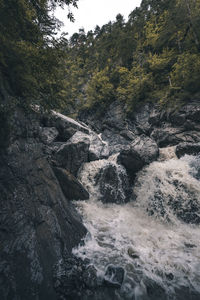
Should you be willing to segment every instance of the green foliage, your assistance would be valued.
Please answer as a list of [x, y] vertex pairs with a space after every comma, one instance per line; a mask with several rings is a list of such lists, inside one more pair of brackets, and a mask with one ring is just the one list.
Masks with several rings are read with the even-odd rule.
[[[192, 96], [200, 91], [199, 83], [200, 79], [199, 53], [200, 29], [200, 0], [167, 0], [163, 1], [157, 0], [143, 0], [140, 7], [135, 9], [130, 15], [128, 22], [124, 21], [123, 16], [118, 15], [115, 22], [106, 24], [102, 27], [96, 26], [95, 30], [87, 33], [80, 31], [72, 36], [69, 42], [68, 49], [68, 59], [71, 65], [67, 64], [68, 72], [72, 77], [68, 80], [67, 89], [72, 91], [66, 98], [66, 102], [73, 98], [74, 109], [80, 110], [83, 107], [87, 107], [96, 106], [104, 108], [116, 99], [122, 101], [128, 110], [134, 110], [135, 106], [140, 105], [145, 101], [156, 101], [163, 105], [172, 105], [186, 99], [189, 101]], [[79, 99], [78, 105], [75, 99]]]
[[186, 52], [178, 56], [178, 58], [177, 62], [173, 65], [173, 69], [172, 70], [171, 75], [173, 86], [178, 87], [179, 87], [183, 90], [189, 91], [190, 93], [194, 93], [199, 91], [200, 73], [200, 56], [199, 52], [198, 54]]
[[4, 107], [12, 107], [12, 99], [15, 98], [20, 106], [28, 107], [31, 104], [37, 103], [46, 108], [50, 108], [61, 105], [62, 99], [62, 94], [65, 72], [63, 65], [66, 53], [63, 48], [63, 39], [58, 40], [54, 39], [55, 29], [59, 28], [60, 24], [53, 15], [53, 11], [57, 5], [72, 5], [76, 6], [76, 0], [49, 0], [0, 0], [0, 69], [2, 76], [2, 81], [4, 85], [9, 86], [9, 92], [13, 98], [6, 97], [0, 92], [0, 109], [4, 111]]
[[86, 107], [101, 106], [99, 107], [104, 108], [108, 105], [114, 100], [113, 87], [113, 86], [109, 79], [108, 72], [108, 68], [106, 68], [101, 71], [95, 73], [92, 77], [86, 89], [86, 93], [87, 97]]
[[[131, 12], [127, 23], [119, 13], [114, 22], [110, 22], [87, 33], [82, 28], [68, 40], [63, 37], [59, 40], [54, 39], [55, 29], [60, 27], [60, 22], [52, 15], [56, 5], [76, 5], [77, 0], [0, 0], [0, 74], [2, 78], [1, 91], [8, 89], [11, 96], [9, 101], [4, 92], [0, 93], [1, 107], [7, 108], [12, 106], [14, 97], [20, 105], [39, 104], [45, 108], [60, 107], [64, 113], [75, 113], [85, 107], [96, 107], [103, 110], [112, 102], [117, 99], [123, 102], [128, 111], [134, 110], [135, 106], [140, 105], [145, 101], [156, 101], [164, 105], [175, 103], [187, 99], [188, 102], [195, 93], [200, 93], [199, 83], [200, 79], [200, 0], [143, 0], [140, 7]], [[68, 17], [73, 19], [70, 11]]]

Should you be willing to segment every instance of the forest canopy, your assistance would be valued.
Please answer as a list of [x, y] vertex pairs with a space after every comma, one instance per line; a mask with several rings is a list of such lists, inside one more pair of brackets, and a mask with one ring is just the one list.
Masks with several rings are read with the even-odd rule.
[[102, 111], [115, 100], [121, 101], [128, 112], [133, 110], [146, 101], [156, 102], [162, 105], [173, 105], [180, 102], [189, 101], [200, 94], [200, 0], [143, 0], [140, 7], [130, 13], [128, 21], [125, 21], [122, 15], [118, 14], [115, 21], [96, 28], [86, 33], [82, 28], [68, 39], [66, 37], [56, 38], [56, 32], [62, 24], [54, 17], [54, 11], [57, 5], [68, 7], [67, 17], [73, 20], [73, 16], [70, 11], [70, 6], [77, 6], [77, 0], [0, 0], [0, 111], [6, 111], [17, 105], [26, 107], [32, 104], [38, 104], [42, 107], [47, 108], [57, 107], [66, 113], [76, 113], [81, 110], [96, 107]]
[[66, 66], [68, 77], [66, 88], [66, 103], [71, 103], [72, 111], [76, 112], [81, 109], [97, 107], [103, 110], [113, 101], [118, 100], [123, 102], [128, 112], [134, 110], [135, 106], [140, 105], [145, 101], [155, 102], [164, 105], [171, 105], [190, 100], [200, 92], [200, 0], [143, 0], [140, 7], [132, 11], [126, 23], [122, 15], [117, 15], [115, 21], [107, 23], [101, 27], [96, 26], [95, 30], [86, 32], [82, 28], [68, 40]]

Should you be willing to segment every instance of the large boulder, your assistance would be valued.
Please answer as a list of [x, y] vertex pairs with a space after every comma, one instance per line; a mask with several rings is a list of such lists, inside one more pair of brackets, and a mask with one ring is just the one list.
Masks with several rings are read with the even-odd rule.
[[87, 140], [87, 138], [81, 141], [76, 141], [70, 140], [66, 143], [61, 145], [61, 146], [55, 154], [53, 159], [55, 163], [58, 167], [61, 167], [67, 169], [72, 175], [77, 176], [78, 171], [80, 167], [81, 167], [83, 163], [88, 162], [89, 158], [89, 148], [90, 144], [89, 137]]
[[100, 198], [103, 203], [116, 203], [118, 204], [123, 203], [128, 201], [130, 194], [130, 186], [127, 174], [123, 168], [114, 164], [110, 163], [101, 168], [95, 177], [96, 183], [99, 187], [100, 193], [101, 194]]
[[72, 200], [84, 200], [89, 199], [89, 195], [88, 193], [79, 181], [71, 174], [68, 171], [61, 168], [58, 168], [54, 167], [53, 169], [56, 176], [58, 180], [63, 192], [67, 199]]
[[89, 161], [97, 160], [101, 159], [106, 158], [109, 156], [109, 150], [108, 146], [106, 142], [102, 140], [101, 135], [102, 134], [97, 135], [96, 133], [91, 130], [90, 130], [89, 134], [86, 134], [82, 132], [78, 131], [76, 132], [70, 140], [71, 143], [78, 143], [82, 142], [89, 143], [89, 154], [88, 152], [89, 158], [88, 156]]
[[180, 144], [176, 146], [176, 150], [175, 151], [178, 158], [179, 158], [185, 155], [185, 154], [192, 155], [198, 155], [200, 152], [200, 143], [180, 143]]
[[122, 164], [126, 169], [131, 178], [134, 178], [137, 172], [143, 168], [146, 165], [157, 159], [159, 155], [159, 150], [157, 144], [150, 138], [146, 136], [143, 135], [139, 137], [129, 146], [130, 147], [126, 150], [122, 150], [119, 155], [118, 158], [118, 163]]

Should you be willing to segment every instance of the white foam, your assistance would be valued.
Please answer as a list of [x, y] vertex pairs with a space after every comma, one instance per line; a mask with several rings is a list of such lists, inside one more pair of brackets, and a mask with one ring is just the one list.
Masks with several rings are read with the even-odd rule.
[[[199, 200], [200, 190], [200, 185], [198, 180], [193, 177], [195, 171], [191, 164], [194, 158], [187, 156], [179, 160], [177, 159], [171, 159], [167, 161], [155, 162], [140, 172], [137, 179], [137, 183], [135, 191], [137, 198], [136, 202], [121, 205], [111, 204], [104, 204], [98, 201], [99, 192], [97, 187], [94, 183], [94, 177], [99, 168], [111, 162], [108, 160], [104, 160], [92, 162], [84, 165], [79, 178], [91, 194], [90, 201], [76, 202], [77, 207], [83, 217], [84, 223], [90, 233], [86, 238], [84, 246], [81, 246], [73, 250], [74, 254], [83, 258], [89, 258], [99, 271], [99, 274], [103, 274], [108, 264], [120, 265], [126, 269], [126, 276], [122, 290], [129, 295], [134, 295], [135, 299], [140, 299], [140, 294], [145, 295], [145, 286], [143, 282], [147, 278], [151, 279], [166, 290], [169, 295], [174, 293], [175, 288], [187, 287], [200, 293], [200, 231], [199, 226], [189, 225], [182, 222], [171, 212], [166, 209], [170, 222], [163, 218], [159, 218], [158, 215], [149, 216], [146, 211], [148, 207], [150, 199], [155, 195], [156, 189], [161, 189], [162, 193], [166, 196], [176, 197], [179, 192], [186, 203], [188, 194], [182, 190], [177, 190], [173, 185], [173, 181], [177, 180], [181, 182], [191, 190]], [[131, 250], [137, 254], [139, 258], [129, 256]], [[116, 162], [116, 157], [109, 159]]]

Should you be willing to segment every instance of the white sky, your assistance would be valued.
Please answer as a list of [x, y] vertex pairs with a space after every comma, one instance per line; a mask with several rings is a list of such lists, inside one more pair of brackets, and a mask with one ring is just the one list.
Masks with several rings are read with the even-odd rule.
[[78, 0], [78, 9], [74, 8], [72, 9], [75, 19], [74, 23], [70, 22], [67, 18], [67, 11], [62, 9], [58, 8], [56, 12], [56, 17], [62, 21], [66, 25], [62, 29], [62, 31], [68, 32], [70, 37], [74, 32], [78, 32], [78, 29], [84, 27], [85, 31], [87, 32], [94, 29], [96, 25], [102, 26], [110, 21], [115, 21], [115, 18], [118, 13], [122, 14], [125, 18], [127, 20], [129, 14], [133, 11], [135, 7], [140, 6], [141, 0]]

